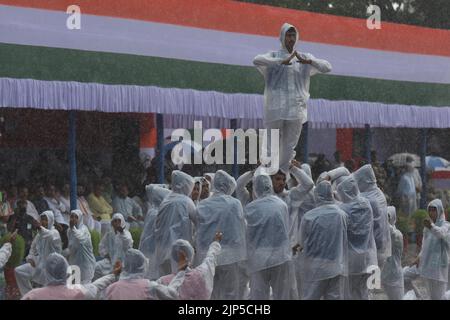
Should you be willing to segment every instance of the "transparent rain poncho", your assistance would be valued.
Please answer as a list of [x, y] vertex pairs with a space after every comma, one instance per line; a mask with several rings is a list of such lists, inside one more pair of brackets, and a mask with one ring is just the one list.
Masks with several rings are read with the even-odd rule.
[[342, 202], [340, 207], [347, 215], [347, 228], [348, 248], [349, 270], [349, 274], [360, 274], [367, 273], [367, 268], [372, 265], [377, 265], [377, 253], [373, 231], [373, 213], [369, 201], [361, 196], [356, 182], [353, 176], [349, 175], [337, 186], [337, 191]]
[[126, 253], [128, 249], [132, 248], [133, 244], [133, 240], [131, 235], [129, 231], [125, 229], [127, 225], [125, 221], [124, 216], [120, 213], [116, 213], [112, 216], [111, 223], [115, 220], [120, 220], [122, 229], [123, 227], [124, 229], [122, 233], [114, 231], [113, 227], [104, 235], [100, 242], [99, 247], [99, 252], [100, 256], [108, 258], [102, 260], [97, 263], [96, 270], [99, 274], [104, 275], [112, 271], [114, 264], [118, 261], [123, 261]]
[[340, 275], [344, 276], [348, 275], [348, 251], [347, 228], [347, 215], [334, 203], [331, 184], [327, 181], [322, 181], [315, 187], [315, 194], [318, 207], [308, 212], [304, 215], [300, 225], [299, 236], [299, 243], [303, 249], [303, 255], [302, 278], [306, 281], [315, 281], [329, 279]]
[[[315, 208], [316, 206], [314, 191], [315, 187], [314, 187], [305, 195], [304, 199], [298, 209], [298, 213], [299, 217], [303, 217], [303, 216], [306, 212]], [[302, 163], [301, 168], [312, 180], [312, 176], [311, 169], [309, 165], [310, 164], [303, 164]], [[299, 223], [302, 222], [300, 218]]]
[[155, 223], [156, 257], [156, 261], [161, 265], [170, 263], [170, 254], [173, 243], [179, 239], [183, 239], [192, 243], [193, 230], [192, 223], [195, 220], [196, 208], [190, 197], [194, 184], [193, 178], [187, 174], [177, 170], [172, 172], [172, 192], [164, 199], [159, 208]]
[[[320, 72], [325, 73], [331, 71], [331, 64], [327, 61], [315, 58], [312, 54], [299, 52], [303, 59], [308, 59], [312, 60], [312, 64], [302, 64], [296, 62], [297, 58], [291, 60], [292, 65], [282, 65], [282, 61], [291, 56], [285, 45], [285, 35], [290, 28], [294, 28], [297, 33], [297, 43], [299, 34], [296, 28], [292, 25], [286, 23], [281, 27], [280, 36], [281, 48], [277, 51], [272, 51], [265, 54], [261, 54], [255, 57], [253, 62], [259, 72], [263, 75], [265, 80], [264, 105], [264, 118], [266, 123], [278, 120], [296, 120], [301, 119], [303, 123], [307, 121], [307, 109], [306, 105], [309, 98], [310, 77]], [[299, 81], [292, 81], [295, 79]]]
[[218, 259], [218, 265], [226, 265], [245, 260], [246, 256], [245, 223], [242, 205], [239, 200], [231, 196], [236, 187], [235, 179], [222, 170], [216, 172], [213, 182], [214, 195], [200, 202], [197, 209], [197, 217], [196, 262], [201, 263], [205, 258], [211, 242], [217, 231], [222, 231], [223, 237], [221, 244], [222, 249]]
[[70, 265], [78, 265], [81, 271], [81, 279], [82, 283], [86, 283], [90, 282], [94, 275], [96, 260], [94, 256], [90, 233], [88, 229], [83, 223], [83, 213], [79, 210], [73, 210], [70, 214], [76, 214], [78, 218], [78, 224], [72, 229], [69, 228], [68, 233], [69, 242], [68, 249], [68, 261]]
[[123, 280], [124, 279], [143, 278], [146, 273], [146, 269], [148, 265], [148, 261], [141, 251], [131, 248], [125, 253], [123, 264], [123, 269], [119, 279]]
[[[158, 282], [162, 284], [167, 285], [171, 288], [170, 292], [175, 289], [177, 293], [177, 299], [186, 300], [209, 300], [212, 293], [214, 282], [215, 268], [217, 264], [217, 258], [221, 250], [221, 245], [215, 241], [210, 244], [208, 252], [205, 258], [200, 265], [195, 268], [191, 267], [194, 257], [194, 250], [190, 243], [184, 240], [180, 239], [173, 244], [171, 254], [172, 260], [172, 264], [178, 266], [179, 262], [180, 252], [182, 252], [188, 261], [188, 267], [183, 270], [179, 270], [176, 274], [171, 274], [159, 279]], [[158, 293], [151, 291], [157, 297]]]
[[371, 165], [365, 165], [353, 173], [362, 196], [369, 200], [372, 207], [374, 220], [374, 235], [377, 248], [378, 258], [380, 263], [388, 257], [391, 256], [391, 239], [387, 213], [387, 203], [386, 198], [382, 191], [377, 187], [375, 174]]
[[69, 264], [63, 256], [57, 253], [52, 253], [46, 258], [45, 268], [46, 286], [32, 290], [22, 297], [22, 300], [90, 300], [97, 299], [102, 291], [115, 281], [115, 276], [111, 274], [101, 278], [94, 282], [85, 285], [75, 284], [69, 287], [67, 282], [69, 275]]
[[52, 253], [61, 253], [62, 249], [62, 244], [59, 232], [54, 228], [54, 216], [53, 212], [49, 210], [41, 213], [40, 217], [45, 216], [48, 221], [48, 228], [41, 227], [34, 239], [31, 245], [30, 251], [28, 256], [26, 260], [31, 259], [34, 261], [36, 267], [33, 272], [33, 281], [34, 281], [40, 284], [45, 284], [45, 261], [48, 256]]
[[171, 191], [156, 185], [150, 185], [146, 188], [148, 197], [151, 201], [152, 205], [147, 214], [145, 219], [144, 226], [141, 236], [139, 247], [139, 250], [149, 259], [148, 276], [151, 279], [155, 279], [157, 276], [157, 271], [156, 266], [157, 262], [155, 257], [156, 253], [155, 225], [159, 207], [163, 200], [169, 195]]
[[105, 292], [105, 298], [108, 300], [153, 300], [153, 297], [150, 293], [150, 286], [151, 282], [143, 277], [147, 274], [147, 259], [139, 250], [133, 249], [129, 249], [125, 254], [121, 273], [119, 281], [109, 286]]
[[428, 204], [428, 208], [433, 207], [437, 208], [438, 216], [435, 224], [433, 224], [431, 229], [424, 227], [422, 248], [420, 254], [419, 272], [421, 276], [425, 278], [444, 282], [448, 282], [449, 255], [450, 247], [450, 224], [445, 219], [444, 209], [441, 200], [435, 199]]
[[45, 285], [50, 286], [65, 285], [68, 277], [68, 273], [67, 273], [69, 265], [65, 258], [58, 254], [50, 254], [47, 258], [45, 262]]
[[257, 198], [245, 207], [245, 216], [247, 223], [247, 243], [248, 265], [249, 273], [255, 272], [270, 268], [291, 260], [291, 250], [289, 238], [289, 215], [287, 205], [279, 198], [273, 194], [273, 188], [271, 178], [266, 175], [258, 175], [254, 180], [254, 191]]
[[392, 255], [389, 257], [387, 259], [383, 269], [381, 275], [382, 284], [395, 287], [403, 287], [404, 285], [403, 271], [401, 263], [401, 260], [403, 252], [403, 236], [401, 232], [397, 229], [395, 225], [396, 221], [396, 208], [392, 206], [388, 206], [388, 215], [390, 226], [392, 249]]

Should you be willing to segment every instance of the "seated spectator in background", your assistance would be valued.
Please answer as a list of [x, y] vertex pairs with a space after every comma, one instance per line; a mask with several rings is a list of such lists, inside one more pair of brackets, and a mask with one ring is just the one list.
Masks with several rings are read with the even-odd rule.
[[31, 281], [41, 285], [45, 285], [45, 260], [52, 252], [61, 253], [62, 247], [61, 239], [59, 233], [54, 227], [54, 219], [53, 212], [50, 210], [40, 214], [40, 222], [36, 222], [37, 234], [33, 240], [29, 254], [26, 258], [27, 263], [21, 265], [15, 268], [16, 281], [22, 296], [32, 290], [32, 285]]
[[95, 230], [101, 233], [101, 225], [98, 221], [94, 219], [94, 216], [89, 206], [89, 204], [85, 197], [84, 198], [85, 192], [85, 186], [79, 183], [77, 186], [77, 206], [79, 210], [83, 213], [83, 220], [85, 224], [88, 228], [90, 230]]
[[28, 190], [28, 188], [24, 186], [23, 186], [19, 188], [18, 199], [19, 200], [25, 201], [27, 204], [26, 213], [30, 216], [37, 221], [39, 221], [39, 214], [37, 210], [31, 201], [28, 200], [29, 195]]
[[107, 203], [111, 205], [114, 197], [114, 189], [110, 175], [108, 173], [104, 173], [102, 177], [102, 182], [104, 186], [104, 191], [103, 189], [102, 195], [105, 199], [107, 202]]
[[27, 206], [27, 202], [20, 200], [17, 202], [17, 206], [15, 210], [14, 209], [14, 214], [10, 216], [8, 223], [8, 231], [11, 232], [18, 230], [18, 234], [25, 240], [25, 253], [27, 254], [31, 246], [33, 240], [33, 236], [32, 232], [37, 221], [30, 216], [26, 214]]
[[67, 258], [70, 265], [76, 265], [80, 268], [81, 274], [81, 283], [83, 284], [90, 283], [94, 275], [96, 260], [93, 251], [93, 246], [90, 233], [89, 231], [83, 222], [83, 213], [79, 210], [72, 210], [70, 218], [70, 227], [68, 231], [69, 244], [68, 248], [64, 250], [64, 254]]
[[123, 182], [118, 185], [117, 192], [117, 196], [113, 200], [112, 206], [114, 211], [122, 214], [125, 219], [130, 225], [130, 227], [143, 227], [143, 223], [144, 219], [142, 209], [139, 204], [128, 196], [129, 192], [127, 183]]
[[61, 193], [58, 198], [58, 199], [64, 206], [66, 210], [62, 212], [63, 217], [68, 226], [70, 218], [70, 186], [68, 183], [64, 183], [61, 189]]
[[45, 189], [45, 193], [44, 200], [48, 202], [47, 203], [49, 207], [53, 212], [55, 216], [55, 223], [63, 225], [67, 224], [63, 216], [63, 212], [65, 212], [66, 208], [63, 203], [62, 203], [58, 200], [59, 196], [55, 187], [53, 184], [48, 184]]
[[63, 245], [63, 249], [67, 248], [68, 242], [67, 231], [69, 227], [69, 223], [64, 219], [63, 213], [67, 210], [64, 204], [59, 200], [59, 196], [56, 189], [54, 185], [50, 183], [46, 186], [45, 195], [44, 199], [46, 200], [49, 207], [52, 212], [53, 210], [55, 221], [55, 227], [60, 234]]
[[112, 229], [104, 235], [99, 245], [99, 253], [104, 259], [96, 263], [94, 278], [95, 280], [111, 272], [114, 266], [117, 261], [123, 262], [127, 250], [132, 248], [133, 244], [133, 240], [131, 234], [126, 228], [125, 221], [123, 215], [119, 213], [113, 215], [111, 223]]
[[90, 208], [93, 214], [95, 219], [99, 221], [110, 221], [113, 212], [113, 208], [111, 206], [103, 196], [104, 190], [104, 185], [102, 181], [96, 181], [94, 185], [94, 189], [92, 193], [88, 196], [87, 200]]
[[146, 197], [145, 185], [141, 185], [143, 186], [136, 187], [134, 192], [130, 192], [135, 195], [134, 196], [130, 198], [133, 200], [139, 205], [143, 214], [143, 218], [145, 221], [145, 218], [146, 214], [149, 209], [147, 205], [148, 205]]
[[15, 204], [17, 200], [18, 196], [18, 187], [12, 184], [8, 187], [6, 194], [7, 192], [7, 201], [8, 201], [10, 206], [14, 209], [15, 208]]
[[43, 186], [41, 184], [37, 184], [34, 189], [34, 195], [32, 199], [32, 203], [33, 203], [38, 213], [39, 214], [45, 211], [50, 210], [50, 208], [47, 202], [44, 198], [45, 193], [44, 190]]

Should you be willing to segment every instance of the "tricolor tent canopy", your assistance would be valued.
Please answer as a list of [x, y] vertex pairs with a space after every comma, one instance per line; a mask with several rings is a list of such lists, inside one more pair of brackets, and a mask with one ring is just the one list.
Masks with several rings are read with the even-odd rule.
[[361, 127], [367, 124], [373, 127], [450, 128], [450, 31], [382, 22], [382, 30], [369, 30], [364, 19], [347, 18], [224, 0], [113, 0], [81, 0], [76, 3], [81, 8], [81, 30], [69, 30], [66, 25], [68, 7], [74, 3], [70, 0], [0, 0], [0, 107], [118, 112], [162, 113], [172, 118], [173, 123], [186, 127], [195, 119], [206, 119], [209, 127], [237, 118], [239, 127], [261, 127], [263, 111], [263, 80], [252, 65], [254, 55], [279, 48], [278, 34], [280, 26], [286, 21], [296, 25], [300, 31], [299, 51], [310, 52], [333, 63], [332, 74], [313, 76], [308, 120], [314, 127]]

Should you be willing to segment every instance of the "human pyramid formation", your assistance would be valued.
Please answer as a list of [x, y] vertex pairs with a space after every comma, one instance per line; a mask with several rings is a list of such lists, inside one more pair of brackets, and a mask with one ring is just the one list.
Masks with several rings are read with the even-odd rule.
[[[420, 276], [427, 282], [431, 299], [449, 299], [448, 283], [450, 244], [450, 224], [446, 222], [442, 202], [438, 199], [429, 202], [422, 249], [413, 266], [402, 268], [403, 236], [395, 227], [396, 208], [388, 205], [384, 193], [378, 188], [372, 165], [366, 165], [351, 174], [344, 166], [321, 174], [315, 183], [312, 179], [310, 166], [293, 160], [302, 125], [306, 120], [306, 104], [309, 97], [309, 79], [313, 74], [331, 71], [331, 63], [294, 50], [298, 37], [298, 30], [290, 24], [283, 24], [280, 36], [282, 49], [255, 57], [254, 64], [265, 78], [265, 123], [267, 128], [280, 130], [280, 168], [270, 176], [259, 170], [246, 172], [236, 180], [224, 171], [193, 178], [182, 171], [173, 171], [170, 189], [160, 185], [147, 185], [147, 196], [151, 206], [146, 215], [138, 250], [133, 248], [133, 240], [122, 212], [113, 214], [110, 229], [103, 237], [100, 244], [101, 261], [95, 259], [89, 230], [83, 222], [84, 216], [81, 210], [71, 210], [67, 249], [62, 250], [60, 233], [54, 228], [54, 215], [52, 210], [41, 212], [37, 235], [33, 241], [27, 263], [16, 268], [16, 278], [23, 299], [211, 299], [224, 300], [249, 299], [256, 300], [279, 299], [369, 299], [371, 295], [371, 278], [375, 269], [381, 270], [381, 284], [389, 299], [405, 299], [405, 291], [414, 290], [413, 280]], [[8, 261], [12, 244], [6, 243], [0, 251], [0, 268]], [[69, 265], [75, 270], [79, 269], [80, 285], [72, 286]]]
[[[376, 267], [380, 268], [382, 286], [389, 299], [404, 299], [406, 289], [415, 289], [412, 281], [420, 275], [429, 285], [431, 299], [450, 298], [447, 291], [449, 226], [445, 219], [441, 200], [435, 199], [428, 206], [429, 218], [426, 223], [422, 250], [413, 266], [402, 268], [403, 235], [395, 228], [396, 212], [395, 207], [387, 206], [386, 199], [376, 184], [375, 174], [369, 164], [351, 174], [344, 166], [321, 174], [315, 184], [311, 178], [309, 165], [292, 160], [290, 168], [290, 187], [286, 189], [286, 175], [280, 170], [276, 175], [257, 174], [257, 170], [246, 172], [237, 181], [221, 169], [213, 175], [211, 193], [207, 191], [211, 183], [204, 177], [194, 178], [180, 171], [173, 171], [171, 190], [162, 185], [148, 185], [147, 192], [152, 206], [147, 214], [138, 250], [134, 249], [128, 224], [121, 213], [114, 214], [111, 221], [111, 229], [104, 235], [100, 244], [100, 253], [104, 260], [95, 261], [89, 229], [83, 223], [83, 213], [79, 210], [71, 210], [68, 248], [63, 251], [60, 234], [54, 227], [54, 216], [52, 210], [41, 213], [39, 230], [33, 241], [27, 263], [16, 268], [16, 277], [23, 299], [312, 299], [369, 299], [371, 289], [368, 281]], [[11, 243], [6, 243], [0, 250], [0, 267], [4, 266], [11, 253]], [[80, 284], [72, 286], [68, 266], [77, 266], [80, 271]], [[14, 242], [15, 232], [9, 241]], [[251, 180], [252, 190], [248, 186]]]

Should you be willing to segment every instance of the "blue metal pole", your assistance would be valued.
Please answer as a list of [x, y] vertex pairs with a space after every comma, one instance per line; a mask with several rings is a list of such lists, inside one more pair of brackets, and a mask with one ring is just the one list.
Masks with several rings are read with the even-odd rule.
[[366, 124], [365, 127], [365, 157], [370, 165], [371, 161], [371, 153], [372, 135], [370, 125]]
[[165, 156], [164, 151], [164, 130], [163, 115], [161, 114], [156, 114], [157, 139], [157, 146], [158, 156], [157, 167], [158, 183], [163, 184], [165, 180], [164, 175], [164, 160]]
[[303, 163], [309, 163], [309, 145], [308, 141], [309, 135], [309, 125], [308, 127], [309, 122], [305, 122], [302, 129], [302, 133], [304, 137], [303, 154]]
[[[232, 174], [235, 179], [238, 179], [239, 175], [239, 167], [237, 161], [238, 161], [237, 152], [237, 138], [238, 137], [234, 136], [233, 149], [234, 147], [234, 158], [232, 168]], [[235, 119], [231, 119], [230, 122], [230, 128], [236, 130], [237, 128], [237, 120]]]
[[69, 131], [68, 152], [68, 156], [70, 168], [70, 209], [73, 210], [77, 209], [77, 176], [76, 153], [76, 111], [72, 109], [69, 113]]
[[421, 209], [425, 209], [426, 208], [427, 200], [427, 185], [426, 164], [427, 142], [427, 130], [425, 127], [424, 129], [420, 129], [421, 153], [420, 151], [421, 165], [421, 170], [422, 188], [420, 205]]

